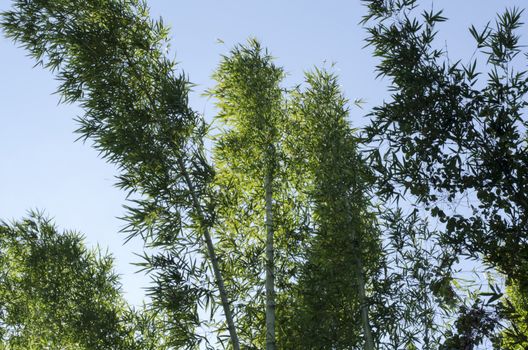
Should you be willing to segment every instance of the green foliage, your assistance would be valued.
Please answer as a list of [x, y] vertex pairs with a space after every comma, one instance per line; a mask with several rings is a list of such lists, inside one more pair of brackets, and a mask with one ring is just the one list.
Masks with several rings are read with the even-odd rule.
[[156, 332], [149, 331], [156, 325], [155, 319], [148, 311], [137, 312], [128, 308], [122, 297], [118, 277], [114, 270], [112, 257], [97, 250], [87, 249], [80, 234], [70, 231], [60, 233], [51, 221], [38, 213], [31, 213], [27, 218], [11, 224], [0, 223], [0, 347], [7, 349], [124, 349], [167, 349], [163, 329], [159, 323], [156, 327]]
[[[7, 36], [22, 44], [39, 63], [53, 71], [61, 84], [58, 90], [64, 102], [80, 104], [86, 113], [78, 118], [80, 139], [90, 139], [104, 158], [118, 166], [121, 172], [116, 185], [131, 194], [127, 215], [123, 218], [129, 223], [124, 230], [132, 236], [141, 236], [154, 253], [146, 256], [143, 268], [152, 272], [155, 280], [151, 293], [156, 307], [172, 315], [170, 319], [174, 342], [182, 345], [192, 346], [201, 340], [194, 330], [200, 323], [196, 305], [203, 305], [209, 300], [213, 289], [223, 291], [209, 230], [213, 205], [207, 191], [213, 172], [206, 161], [202, 141], [207, 129], [204, 119], [188, 108], [188, 93], [191, 86], [184, 74], [175, 74], [175, 62], [165, 57], [168, 30], [161, 21], [150, 20], [145, 3], [137, 0], [87, 1], [79, 2], [59, 1], [14, 1], [14, 10], [2, 13], [2, 25]], [[229, 311], [229, 304], [225, 296], [222, 301], [226, 315]], [[213, 282], [208, 271], [211, 264], [214, 274]]]
[[[255, 39], [234, 48], [221, 62], [213, 77], [217, 83], [210, 93], [216, 100], [220, 133], [214, 136], [214, 167], [209, 164], [203, 142], [210, 134], [209, 125], [188, 106], [189, 81], [166, 56], [168, 31], [161, 21], [151, 21], [146, 4], [139, 0], [33, 1], [16, 0], [12, 11], [2, 13], [1, 24], [7, 36], [23, 45], [37, 62], [56, 74], [63, 103], [79, 103], [86, 113], [78, 118], [80, 139], [92, 141], [103, 157], [120, 168], [117, 186], [129, 192], [125, 233], [143, 238], [148, 249], [140, 266], [152, 275], [152, 308], [134, 311], [123, 302], [109, 256], [85, 249], [80, 236], [70, 231], [60, 235], [50, 222], [37, 214], [12, 225], [0, 224], [0, 337], [8, 349], [62, 348], [67, 349], [161, 349], [214, 347], [198, 329], [202, 324], [215, 330], [221, 343], [226, 335], [224, 322], [218, 320], [218, 306], [222, 306], [231, 342], [223, 347], [239, 349], [237, 333], [246, 349], [272, 348], [276, 346], [285, 349], [438, 349], [475, 348], [492, 340], [495, 346], [510, 349], [526, 348], [526, 269], [528, 224], [526, 122], [528, 73], [517, 68], [522, 47], [516, 33], [521, 27], [521, 11], [512, 9], [499, 16], [494, 26], [469, 29], [488, 65], [483, 71], [475, 58], [465, 65], [451, 62], [443, 50], [435, 49], [436, 24], [446, 21], [441, 12], [425, 11], [416, 16], [417, 0], [366, 0], [369, 12], [364, 21], [376, 56], [380, 58], [378, 73], [391, 80], [392, 99], [373, 110], [365, 139], [358, 138], [347, 119], [349, 111], [335, 75], [319, 70], [306, 74], [306, 88], [288, 91], [280, 87], [285, 74]], [[500, 309], [494, 307], [503, 294], [494, 287], [471, 304], [463, 302], [455, 289], [453, 267], [461, 256], [483, 260], [507, 275], [509, 285]], [[384, 207], [382, 216], [372, 204], [374, 188], [382, 200], [405, 198], [408, 191], [446, 231], [431, 230], [415, 211], [409, 217]], [[363, 140], [371, 146], [367, 161], [359, 154]], [[471, 204], [468, 212], [459, 212], [456, 205], [463, 198]], [[210, 320], [202, 319], [198, 310], [211, 312]]]
[[380, 340], [382, 349], [437, 349], [439, 344], [443, 341], [447, 326], [460, 302], [457, 292], [452, 283], [455, 278], [453, 266], [458, 260], [458, 256], [448, 247], [443, 246], [440, 241], [441, 233], [430, 229], [428, 222], [420, 218], [416, 211], [407, 216], [400, 208], [394, 210], [387, 208], [379, 218], [382, 224], [384, 263], [382, 269], [373, 282], [373, 305], [372, 318], [376, 328], [381, 329]]
[[307, 75], [308, 91], [296, 95], [291, 106], [286, 109], [286, 97], [279, 85], [283, 72], [274, 65], [271, 56], [253, 39], [246, 46], [238, 46], [224, 57], [214, 76], [218, 85], [209, 93], [218, 100], [219, 113], [217, 119], [222, 125], [221, 133], [216, 138], [215, 157], [217, 193], [220, 197], [215, 228], [220, 238], [218, 246], [222, 254], [223, 267], [230, 294], [237, 296], [237, 322], [241, 339], [249, 348], [263, 348], [265, 337], [264, 293], [265, 203], [264, 178], [269, 170], [273, 172], [273, 206], [277, 294], [277, 347], [285, 348], [347, 348], [354, 344], [361, 345], [360, 302], [358, 295], [358, 274], [371, 276], [379, 265], [380, 253], [379, 238], [367, 196], [370, 174], [357, 152], [357, 141], [348, 125], [346, 101], [340, 93], [336, 77], [320, 71]]
[[[289, 186], [282, 147], [285, 131], [286, 116], [283, 92], [280, 83], [284, 75], [282, 68], [275, 66], [271, 56], [254, 38], [245, 45], [236, 46], [228, 56], [224, 56], [213, 77], [218, 84], [208, 92], [216, 99], [218, 110], [216, 119], [222, 131], [215, 139], [214, 157], [216, 170], [215, 185], [219, 198], [217, 212], [216, 230], [220, 239], [218, 247], [223, 257], [222, 262], [230, 294], [237, 296], [237, 322], [243, 343], [250, 348], [264, 348], [266, 333], [264, 302], [266, 295], [276, 298], [275, 302], [277, 311], [288, 305], [282, 300], [288, 296], [288, 286], [294, 264], [290, 259], [298, 250], [295, 244], [295, 226], [293, 209], [295, 198], [288, 190]], [[267, 267], [272, 271], [276, 288], [265, 287], [266, 277], [264, 273]], [[274, 248], [273, 259], [265, 256], [270, 242]], [[271, 204], [271, 212], [267, 212], [267, 203]], [[273, 241], [267, 240], [267, 236], [272, 237]], [[265, 224], [272, 220], [270, 227]], [[282, 323], [279, 316], [278, 325]]]
[[494, 310], [487, 310], [481, 300], [476, 300], [474, 304], [470, 307], [462, 306], [459, 311], [459, 316], [455, 322], [456, 332], [452, 332], [448, 333], [445, 342], [440, 346], [439, 350], [460, 349], [472, 349], [484, 343], [485, 339], [491, 339], [495, 340], [495, 329], [499, 324], [499, 320]]
[[[521, 11], [512, 9], [499, 16], [494, 26], [489, 25], [481, 32], [472, 27], [470, 31], [487, 63], [485, 71], [479, 72], [476, 58], [466, 65], [450, 60], [444, 50], [434, 49], [435, 25], [445, 20], [440, 13], [426, 11], [414, 17], [417, 1], [366, 1], [370, 11], [363, 23], [370, 24], [368, 41], [381, 61], [377, 66], [379, 75], [387, 77], [392, 83], [393, 98], [372, 112], [373, 122], [366, 130], [368, 138], [376, 147], [371, 154], [373, 166], [377, 171], [382, 194], [399, 196], [408, 191], [429, 208], [431, 215], [447, 225], [444, 241], [475, 257], [481, 254], [494, 266], [511, 277], [524, 275], [516, 261], [516, 256], [528, 257], [528, 247], [525, 243], [527, 200], [525, 194], [528, 159], [525, 145], [527, 121], [524, 115], [527, 106], [528, 78], [526, 71], [515, 69], [520, 66], [516, 59], [521, 51], [517, 32], [521, 26]], [[466, 214], [451, 210], [442, 203], [455, 204], [465, 198], [470, 200], [470, 213]]]
[[371, 179], [369, 171], [358, 153], [357, 139], [349, 125], [347, 102], [340, 90], [337, 77], [324, 71], [317, 71], [306, 74], [306, 88], [296, 93], [291, 106], [292, 122], [289, 139], [293, 162], [301, 169], [303, 181], [297, 191], [304, 193], [310, 204], [312, 233], [306, 243], [307, 247], [303, 254], [304, 260], [298, 278], [297, 295], [292, 312], [290, 348], [331, 349], [343, 349], [362, 347], [361, 335], [366, 331], [362, 324], [361, 307], [368, 307], [369, 302], [360, 290], [369, 289], [380, 262], [380, 236], [368, 196]]
[[278, 165], [277, 147], [281, 137], [281, 127], [285, 120], [285, 114], [283, 110], [283, 93], [279, 85], [284, 76], [283, 69], [275, 66], [270, 55], [255, 39], [251, 39], [246, 46], [241, 45], [234, 48], [229, 56], [225, 56], [213, 76], [217, 84], [209, 93], [216, 98], [216, 105], [219, 110], [216, 118], [226, 127], [221, 136], [216, 139], [215, 161], [221, 167], [225, 163], [236, 172], [247, 173], [247, 177], [263, 180], [264, 174], [268, 171], [274, 172]]
[[[515, 8], [507, 10], [493, 23], [480, 30], [473, 26], [468, 30], [476, 42], [476, 57], [465, 64], [453, 59], [453, 53], [435, 47], [436, 24], [446, 20], [441, 11], [424, 11], [418, 15], [419, 1], [374, 1], [365, 1], [369, 11], [363, 21], [369, 33], [367, 41], [380, 61], [377, 67], [379, 75], [391, 80], [392, 99], [372, 111], [372, 124], [366, 130], [367, 140], [374, 146], [370, 153], [371, 164], [376, 173], [382, 196], [400, 199], [409, 191], [419, 204], [424, 206], [446, 229], [440, 236], [440, 244], [451, 249], [451, 254], [463, 255], [488, 264], [505, 274], [512, 283], [524, 283], [528, 272], [523, 261], [528, 257], [526, 238], [528, 203], [526, 197], [528, 154], [526, 149], [528, 74], [522, 67], [521, 55], [523, 50], [518, 33], [522, 27], [521, 11]], [[457, 333], [448, 335], [445, 346], [449, 348], [472, 348], [496, 335], [499, 319], [488, 309], [502, 294], [494, 289], [493, 293], [481, 293], [489, 299], [479, 304], [462, 306], [456, 323]], [[462, 200], [469, 204], [468, 210], [460, 210], [459, 204]], [[478, 58], [485, 60], [485, 65], [479, 64]]]
[[501, 333], [501, 349], [516, 350], [525, 349], [528, 345], [528, 292], [526, 282], [527, 281], [510, 283], [506, 289], [506, 296], [502, 303], [501, 314], [509, 323], [507, 327]]

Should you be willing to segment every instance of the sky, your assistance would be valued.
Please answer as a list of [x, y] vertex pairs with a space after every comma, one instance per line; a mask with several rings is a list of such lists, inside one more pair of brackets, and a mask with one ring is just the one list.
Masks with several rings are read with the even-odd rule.
[[[76, 105], [59, 105], [59, 96], [54, 94], [57, 85], [50, 72], [34, 66], [34, 62], [26, 57], [26, 53], [0, 34], [0, 219], [9, 220], [20, 219], [31, 209], [44, 210], [59, 227], [83, 232], [90, 247], [98, 245], [114, 255], [126, 298], [134, 305], [141, 304], [148, 281], [131, 263], [140, 261], [135, 254], [142, 253], [142, 242], [137, 240], [124, 244], [124, 235], [118, 232], [124, 223], [118, 218], [124, 215], [125, 194], [114, 187], [116, 169], [101, 159], [89, 143], [75, 142], [77, 137], [73, 132], [77, 127], [73, 118], [83, 113]], [[270, 50], [278, 65], [283, 66], [288, 75], [284, 85], [293, 86], [303, 82], [303, 72], [316, 67], [331, 67], [339, 75], [344, 93], [350, 100], [363, 99], [365, 103], [362, 109], [351, 105], [351, 122], [356, 126], [365, 125], [369, 109], [388, 98], [387, 81], [376, 79], [375, 67], [377, 62], [372, 56], [370, 48], [364, 48], [366, 33], [358, 23], [366, 11], [359, 0], [269, 0], [265, 1], [245, 0], [195, 0], [191, 1], [149, 0], [153, 18], [163, 17], [164, 22], [171, 27], [171, 52], [179, 63], [178, 68], [184, 70], [196, 87], [191, 95], [190, 105], [209, 119], [215, 114], [214, 102], [203, 96], [203, 92], [213, 84], [210, 77], [220, 60], [235, 44], [244, 42], [250, 37], [256, 37]], [[438, 41], [447, 47], [452, 60], [460, 58], [467, 62], [474, 52], [474, 46], [467, 28], [471, 23], [480, 29], [498, 13], [506, 8], [527, 6], [526, 0], [446, 0], [433, 2], [429, 1], [421, 1], [425, 7], [444, 8], [449, 21], [440, 25]], [[12, 1], [0, 0], [0, 11], [8, 10]]]

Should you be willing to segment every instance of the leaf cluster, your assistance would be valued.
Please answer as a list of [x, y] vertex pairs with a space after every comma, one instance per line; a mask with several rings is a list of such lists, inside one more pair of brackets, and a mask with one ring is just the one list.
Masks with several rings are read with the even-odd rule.
[[85, 246], [83, 236], [73, 231], [59, 232], [56, 226], [40, 212], [30, 212], [27, 218], [10, 224], [4, 222], [0, 223], [0, 347], [7, 349], [124, 349], [167, 349], [169, 344], [165, 339], [166, 331], [155, 315], [145, 310], [137, 311], [129, 308], [123, 298], [118, 276], [114, 271], [114, 262], [111, 256], [97, 249], [90, 250]]
[[[483, 255], [488, 262], [512, 278], [521, 278], [525, 273], [516, 262], [519, 255], [524, 259], [528, 252], [525, 242], [527, 203], [525, 196], [527, 160], [526, 145], [527, 120], [524, 116], [527, 106], [528, 74], [521, 69], [517, 60], [522, 48], [517, 31], [522, 27], [520, 10], [513, 8], [499, 15], [494, 26], [488, 25], [481, 31], [471, 26], [470, 32], [487, 64], [482, 70], [475, 59], [466, 64], [451, 61], [446, 50], [435, 48], [436, 25], [446, 20], [441, 12], [427, 11], [417, 15], [417, 1], [368, 1], [369, 13], [364, 19], [369, 35], [367, 43], [373, 47], [375, 56], [381, 60], [377, 67], [379, 74], [391, 80], [393, 93], [390, 100], [372, 111], [372, 124], [366, 128], [366, 138], [374, 147], [370, 153], [370, 159], [380, 183], [380, 195], [399, 199], [408, 192], [448, 229], [443, 240], [462, 252], [475, 256]], [[461, 200], [468, 203], [467, 214], [457, 210]]]
[[204, 300], [210, 287], [206, 281], [207, 259], [196, 259], [205, 251], [202, 238], [204, 228], [211, 226], [212, 206], [206, 191], [213, 173], [205, 158], [203, 139], [208, 129], [202, 117], [188, 107], [188, 95], [191, 85], [183, 73], [175, 73], [175, 63], [166, 57], [168, 30], [161, 21], [150, 20], [146, 3], [139, 1], [106, 1], [92, 0], [81, 2], [60, 1], [15, 1], [13, 9], [2, 14], [2, 25], [7, 36], [20, 43], [40, 64], [53, 71], [60, 83], [58, 90], [64, 102], [80, 104], [86, 113], [77, 119], [81, 127], [77, 131], [83, 140], [91, 140], [106, 160], [117, 165], [120, 171], [116, 185], [129, 193], [130, 200], [124, 220], [128, 223], [124, 230], [131, 237], [141, 236], [154, 253], [146, 255], [142, 268], [154, 272], [155, 286], [152, 291], [156, 306], [174, 313], [173, 328], [181, 333], [178, 339], [192, 339], [192, 344], [200, 340], [191, 336], [198, 323], [196, 303]]

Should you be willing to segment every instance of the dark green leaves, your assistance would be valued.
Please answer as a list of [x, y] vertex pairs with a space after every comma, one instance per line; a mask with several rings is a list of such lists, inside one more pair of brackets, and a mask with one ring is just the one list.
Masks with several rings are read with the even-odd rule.
[[[365, 129], [374, 149], [370, 159], [379, 176], [380, 194], [397, 196], [410, 192], [420, 202], [433, 209], [432, 214], [447, 223], [446, 240], [455, 245], [468, 245], [469, 254], [485, 254], [500, 269], [510, 275], [519, 274], [518, 268], [506, 262], [511, 258], [499, 257], [509, 251], [505, 245], [525, 255], [527, 248], [522, 241], [527, 207], [523, 192], [528, 157], [524, 146], [526, 122], [524, 115], [528, 82], [526, 72], [517, 70], [514, 60], [521, 49], [516, 31], [521, 27], [521, 11], [512, 9], [499, 16], [494, 27], [487, 26], [481, 31], [471, 26], [470, 30], [489, 65], [488, 71], [481, 72], [475, 59], [466, 66], [449, 61], [442, 52], [434, 49], [432, 25], [436, 22], [444, 20], [439, 13], [424, 13], [422, 26], [416, 24], [411, 5], [404, 8], [393, 2], [387, 2], [384, 15], [378, 11], [366, 17], [378, 18], [369, 28], [370, 35], [367, 40], [381, 60], [378, 66], [378, 72], [392, 80], [393, 95], [390, 101], [374, 109], [372, 124]], [[467, 215], [447, 210], [445, 203], [440, 205], [441, 198], [449, 203], [456, 203], [470, 197], [472, 215]]]
[[[519, 58], [522, 51], [518, 32], [522, 28], [521, 11], [514, 8], [499, 15], [494, 25], [489, 24], [480, 29], [472, 26], [469, 30], [486, 65], [482, 68], [473, 57], [467, 66], [453, 60], [453, 53], [448, 57], [440, 50], [434, 48], [434, 23], [446, 20], [439, 14], [425, 12], [420, 21], [414, 11], [414, 3], [406, 5], [396, 1], [369, 1], [370, 12], [365, 18], [369, 33], [368, 41], [381, 61], [377, 67], [379, 74], [391, 80], [393, 93], [390, 100], [372, 111], [372, 124], [365, 130], [373, 148], [370, 157], [374, 169], [378, 175], [380, 194], [387, 198], [400, 198], [410, 193], [418, 205], [422, 205], [445, 226], [446, 232], [440, 235], [439, 242], [444, 247], [480, 260], [505, 274], [508, 281], [525, 280], [527, 272], [524, 260], [528, 255], [527, 234], [528, 202], [526, 196], [528, 156], [526, 144], [528, 76]], [[492, 308], [503, 295], [500, 290], [492, 290], [487, 301], [463, 306], [457, 323], [458, 333], [449, 335], [445, 347], [452, 348], [475, 346], [496, 335], [498, 319]], [[441, 284], [435, 286], [436, 292], [442, 291]], [[462, 208], [462, 202], [467, 203], [467, 208]]]

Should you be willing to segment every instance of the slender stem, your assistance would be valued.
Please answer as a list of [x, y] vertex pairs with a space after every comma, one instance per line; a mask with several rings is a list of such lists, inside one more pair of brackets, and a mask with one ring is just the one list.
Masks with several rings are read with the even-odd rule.
[[364, 350], [374, 350], [374, 343], [370, 324], [369, 317], [368, 308], [368, 304], [366, 298], [365, 288], [365, 284], [362, 259], [361, 255], [359, 252], [356, 255], [356, 262], [357, 274], [358, 290], [360, 306], [360, 310], [364, 335], [365, 345]]
[[[354, 245], [354, 259], [356, 271], [356, 276], [358, 288], [358, 295], [360, 306], [360, 312], [364, 338], [364, 350], [375, 350], [374, 343], [369, 317], [369, 305], [366, 297], [365, 284], [365, 273], [363, 263], [363, 254], [361, 241], [356, 228], [357, 223], [354, 222], [352, 216], [355, 211], [351, 202], [352, 198], [349, 198], [346, 205], [347, 212], [349, 213], [347, 220], [351, 230], [351, 240]], [[357, 186], [361, 181], [357, 176], [357, 171], [354, 175], [354, 182]], [[368, 231], [364, 231], [364, 235], [368, 233]], [[358, 215], [357, 210], [355, 215]]]
[[[351, 240], [354, 245], [354, 261], [356, 269], [356, 276], [358, 288], [358, 295], [360, 306], [360, 312], [365, 344], [364, 345], [364, 350], [375, 350], [374, 341], [370, 324], [368, 307], [369, 307], [366, 296], [365, 287], [365, 280], [361, 245], [359, 236], [351, 216], [348, 217], [348, 225], [350, 225], [351, 231]], [[351, 205], [348, 202], [347, 209], [350, 214], [353, 210]]]
[[266, 274], [265, 278], [266, 300], [266, 350], [275, 350], [276, 346], [275, 333], [275, 298], [274, 275], [274, 232], [273, 223], [272, 200], [273, 191], [272, 188], [272, 176], [269, 171], [266, 175], [264, 186], [265, 187], [266, 223], [267, 236], [266, 241]]
[[186, 169], [183, 161], [180, 157], [178, 160], [180, 170], [184, 176], [186, 183], [192, 198], [194, 208], [200, 220], [207, 249], [218, 288], [231, 340], [233, 348], [233, 350], [239, 350], [240, 348], [239, 340], [233, 319], [232, 313], [228, 299], [222, 274], [221, 273], [217, 256], [214, 247], [208, 225], [205, 224], [205, 217], [197, 197], [195, 189]]

